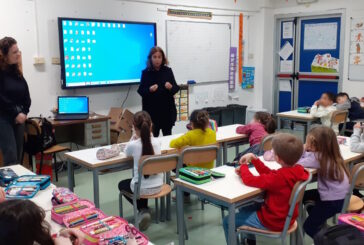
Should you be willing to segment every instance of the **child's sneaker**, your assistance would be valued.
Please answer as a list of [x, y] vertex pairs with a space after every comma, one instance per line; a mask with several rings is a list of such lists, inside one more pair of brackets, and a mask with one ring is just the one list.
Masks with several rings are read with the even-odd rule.
[[144, 231], [147, 230], [150, 225], [151, 221], [151, 215], [149, 211], [147, 210], [143, 210], [139, 212], [138, 219], [139, 227], [140, 231]]

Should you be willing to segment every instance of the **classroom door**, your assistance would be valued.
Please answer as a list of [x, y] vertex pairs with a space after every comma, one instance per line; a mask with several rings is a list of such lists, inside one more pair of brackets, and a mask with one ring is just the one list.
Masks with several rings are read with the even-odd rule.
[[278, 105], [277, 112], [286, 111], [294, 109], [304, 106], [310, 106], [319, 98], [322, 93], [327, 91], [337, 93], [341, 79], [342, 67], [340, 61], [343, 63], [340, 50], [341, 28], [341, 16], [325, 16], [323, 17], [305, 17], [281, 20], [280, 23], [281, 29], [280, 33], [279, 68], [277, 74], [278, 88]]

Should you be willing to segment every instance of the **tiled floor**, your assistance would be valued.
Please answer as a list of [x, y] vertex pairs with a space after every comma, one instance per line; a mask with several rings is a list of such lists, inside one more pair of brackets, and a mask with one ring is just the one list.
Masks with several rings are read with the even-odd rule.
[[[201, 206], [196, 197], [193, 196], [191, 205], [185, 205], [185, 214], [189, 235], [189, 239], [185, 244], [198, 244], [200, 245], [207, 244], [211, 245], [216, 244], [225, 244], [224, 234], [223, 232], [220, 209], [210, 205], [205, 205], [205, 210], [201, 211]], [[131, 171], [118, 172], [110, 173], [100, 176], [100, 202], [101, 208], [107, 215], [118, 215], [118, 190], [117, 186], [119, 181], [131, 177]], [[176, 233], [176, 205], [172, 203], [172, 221], [155, 224], [151, 224], [150, 228], [145, 232], [152, 242], [159, 245], [172, 244], [178, 244], [178, 237]], [[84, 169], [80, 169], [76, 171], [75, 181], [76, 181], [75, 193], [83, 198], [93, 200], [93, 194], [92, 173]], [[132, 217], [132, 206], [124, 200], [124, 215], [127, 219]], [[67, 176], [66, 172], [60, 173], [59, 181], [54, 183], [58, 186], [67, 186]], [[257, 244], [280, 244], [279, 240], [266, 239], [258, 237]], [[229, 149], [229, 160], [233, 159], [235, 153], [235, 149]], [[306, 237], [305, 244], [313, 244], [312, 240]], [[154, 200], [149, 203], [150, 208], [154, 209]]]

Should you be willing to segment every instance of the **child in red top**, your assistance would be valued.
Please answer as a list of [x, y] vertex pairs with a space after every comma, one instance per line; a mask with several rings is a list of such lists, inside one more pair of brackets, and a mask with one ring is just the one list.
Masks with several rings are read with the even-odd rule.
[[[275, 160], [283, 167], [277, 170], [272, 170], [266, 167], [254, 154], [250, 153], [243, 156], [240, 160], [241, 167], [236, 169], [237, 174], [241, 176], [243, 183], [248, 186], [260, 188], [266, 190], [264, 203], [260, 206], [254, 205], [242, 208], [236, 214], [236, 226], [232, 229], [244, 225], [251, 226], [256, 228], [277, 231], [282, 231], [289, 209], [289, 201], [293, 187], [299, 181], [304, 181], [308, 179], [309, 175], [301, 165], [296, 164], [303, 152], [303, 142], [293, 135], [283, 133], [273, 137], [272, 146], [275, 153]], [[259, 176], [253, 176], [248, 167], [247, 163], [251, 161], [259, 174]], [[226, 217], [223, 222], [226, 238], [228, 230], [228, 217]], [[293, 224], [298, 215], [298, 207], [296, 206], [291, 222]], [[255, 237], [249, 237], [248, 244], [255, 244]]]
[[260, 150], [260, 144], [262, 140], [267, 134], [271, 134], [275, 132], [276, 128], [276, 123], [272, 115], [266, 112], [256, 112], [253, 119], [249, 124], [242, 126], [237, 127], [236, 132], [239, 134], [245, 134], [249, 136], [250, 147], [246, 150], [239, 154], [234, 160], [237, 161], [244, 155], [248, 153], [252, 153], [258, 155], [264, 154]]

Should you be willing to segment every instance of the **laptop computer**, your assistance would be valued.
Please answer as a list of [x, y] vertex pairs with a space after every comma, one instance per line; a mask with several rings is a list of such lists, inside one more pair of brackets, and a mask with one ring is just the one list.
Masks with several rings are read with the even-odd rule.
[[59, 96], [58, 99], [58, 111], [55, 120], [84, 120], [89, 118], [89, 98], [86, 96]]

